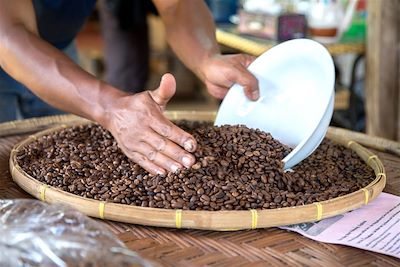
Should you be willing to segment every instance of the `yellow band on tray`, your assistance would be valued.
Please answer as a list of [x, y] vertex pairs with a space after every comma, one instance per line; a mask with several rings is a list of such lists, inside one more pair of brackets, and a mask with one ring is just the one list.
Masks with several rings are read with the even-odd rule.
[[317, 216], [316, 220], [318, 221], [322, 219], [322, 212], [323, 212], [322, 210], [323, 208], [321, 203], [316, 203], [317, 212]]
[[105, 202], [100, 202], [99, 205], [99, 217], [102, 219], [104, 219], [105, 209]]
[[183, 210], [180, 209], [176, 210], [175, 215], [175, 223], [177, 229], [178, 227], [178, 229], [182, 227], [182, 211]]
[[356, 142], [351, 140], [351, 142], [350, 140], [347, 144], [348, 148], [351, 148], [351, 145], [356, 144]]
[[386, 179], [386, 174], [384, 173], [379, 173], [378, 172], [377, 177], [382, 176]]
[[40, 192], [39, 196], [41, 201], [45, 201], [46, 199], [46, 190], [49, 186], [46, 184], [42, 184], [39, 189], [39, 194]]
[[14, 179], [15, 175], [16, 167], [15, 168], [16, 164], [13, 164], [12, 171], [11, 172], [12, 180], [15, 181]]
[[365, 205], [368, 204], [369, 200], [369, 191], [365, 188], [360, 189], [364, 192], [364, 201]]
[[368, 158], [367, 163], [367, 165], [370, 165], [370, 161], [374, 159], [376, 160], [378, 158], [377, 155], [372, 155]]
[[251, 209], [250, 212], [251, 212], [252, 220], [251, 225], [251, 229], [255, 229], [257, 228], [258, 220], [258, 215], [257, 210], [253, 209]]

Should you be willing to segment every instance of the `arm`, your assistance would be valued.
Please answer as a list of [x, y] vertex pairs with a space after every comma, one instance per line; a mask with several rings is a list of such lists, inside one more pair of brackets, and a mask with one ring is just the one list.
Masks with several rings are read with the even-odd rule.
[[178, 56], [206, 85], [210, 94], [218, 98], [223, 98], [226, 94], [228, 90], [234, 83], [238, 83], [243, 86], [246, 96], [251, 99], [256, 100], [259, 95], [257, 79], [247, 70], [248, 65], [253, 61], [253, 57], [241, 54], [237, 55], [221, 55], [215, 36], [215, 26], [211, 14], [203, 0], [153, 0], [166, 27], [167, 37], [169, 43]]
[[175, 91], [175, 81], [171, 75], [165, 75], [158, 89], [152, 92], [148, 91], [135, 95], [129, 95], [99, 80], [83, 70], [60, 51], [39, 37], [34, 10], [30, 0], [18, 0], [14, 1], [0, 0], [0, 66], [14, 78], [25, 85], [37, 95], [50, 104], [64, 110], [98, 122], [110, 131], [117, 140], [120, 147], [126, 155], [152, 173], [165, 173], [165, 170], [174, 170], [183, 166], [191, 166], [194, 161], [194, 156], [185, 151], [182, 147], [191, 152], [195, 150], [196, 143], [192, 136], [175, 126], [161, 114], [166, 104]]
[[120, 92], [95, 79], [94, 77], [81, 69], [66, 56], [57, 49], [48, 43], [40, 39], [36, 25], [35, 15], [31, 1], [27, 0], [20, 0], [14, 1], [0, 0], [0, 66], [10, 75], [15, 79], [28, 87], [37, 95], [50, 104], [56, 107], [79, 115], [92, 120], [99, 120], [103, 109], [103, 99], [123, 96]]

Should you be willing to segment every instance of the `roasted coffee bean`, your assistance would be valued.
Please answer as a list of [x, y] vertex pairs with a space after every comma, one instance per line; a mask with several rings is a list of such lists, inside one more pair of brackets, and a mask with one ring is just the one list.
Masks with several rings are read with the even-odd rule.
[[192, 169], [197, 170], [198, 170], [202, 167], [201, 163], [194, 163], [196, 164], [192, 165]]
[[208, 202], [206, 203], [210, 202], [210, 197], [204, 194], [200, 197], [200, 201], [204, 202]]
[[197, 162], [189, 169], [182, 169], [164, 176], [153, 176], [129, 159], [121, 152], [111, 134], [98, 125], [88, 125], [71, 127], [40, 138], [20, 151], [17, 156], [17, 161], [26, 172], [40, 181], [77, 195], [98, 200], [153, 208], [205, 210], [271, 209], [308, 204], [329, 199], [356, 191], [370, 183], [374, 177], [374, 173], [353, 151], [325, 139], [315, 152], [290, 172], [284, 172], [281, 160], [292, 150], [275, 140], [270, 134], [257, 130], [249, 129], [243, 126], [227, 126], [215, 127], [206, 122], [180, 121], [176, 124], [197, 138], [198, 147], [194, 154]]
[[199, 188], [197, 191], [198, 196], [199, 195], [203, 195], [204, 193], [204, 189], [203, 188]]
[[278, 204], [282, 202], [282, 197], [279, 195], [275, 197], [274, 200], [275, 203]]

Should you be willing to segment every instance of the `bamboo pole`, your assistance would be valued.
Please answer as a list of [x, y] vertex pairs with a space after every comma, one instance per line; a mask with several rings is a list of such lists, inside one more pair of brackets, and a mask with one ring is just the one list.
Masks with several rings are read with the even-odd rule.
[[366, 112], [367, 132], [368, 134], [382, 137], [393, 140], [400, 140], [400, 56], [399, 52], [400, 38], [400, 20], [399, 16], [400, 8], [400, 2], [397, 0], [376, 0], [367, 2], [368, 20], [367, 51], [366, 56]]

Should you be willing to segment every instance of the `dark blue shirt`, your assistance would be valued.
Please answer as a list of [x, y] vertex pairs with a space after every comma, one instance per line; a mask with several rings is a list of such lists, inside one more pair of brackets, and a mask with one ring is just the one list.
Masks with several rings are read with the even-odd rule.
[[36, 16], [39, 33], [42, 38], [58, 48], [62, 49], [69, 45], [76, 36], [87, 18], [93, 10], [96, 0], [33, 0], [33, 4]]
[[[97, 0], [32, 0], [36, 17], [38, 30], [41, 37], [43, 39], [60, 49], [67, 47], [72, 42], [83, 25], [86, 19], [91, 13]], [[11, 81], [15, 81], [11, 77], [0, 68], [0, 79]]]

